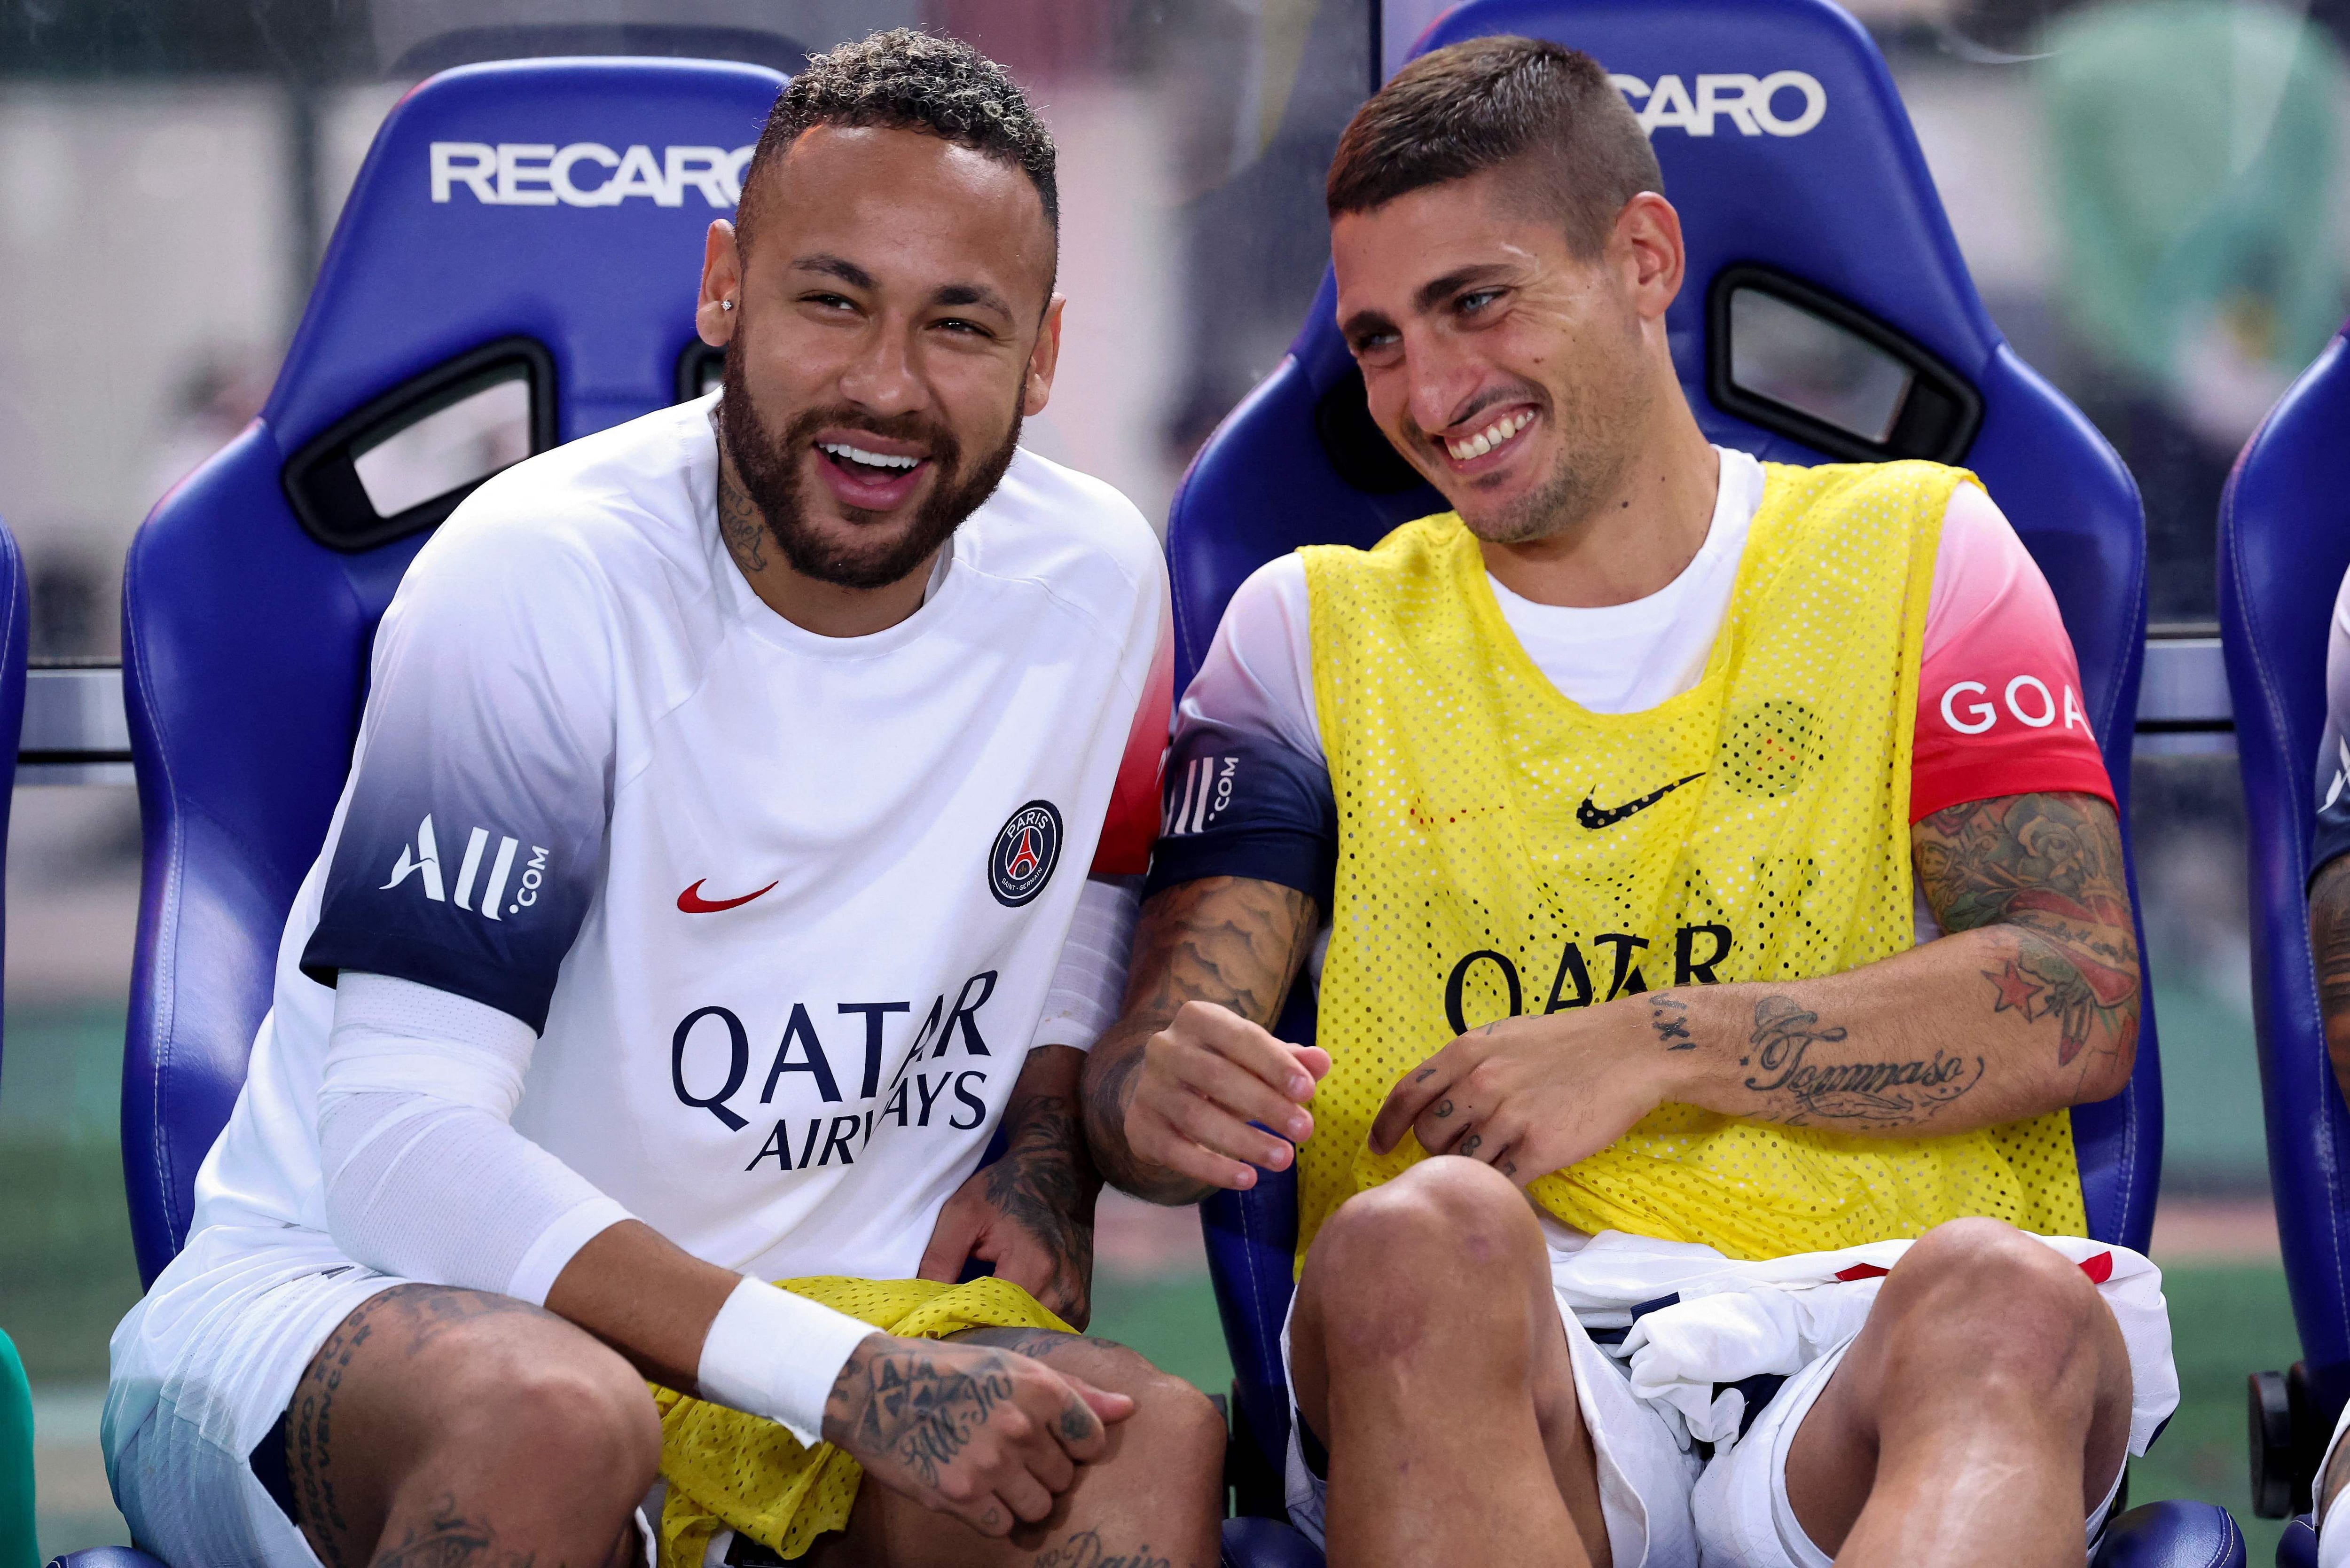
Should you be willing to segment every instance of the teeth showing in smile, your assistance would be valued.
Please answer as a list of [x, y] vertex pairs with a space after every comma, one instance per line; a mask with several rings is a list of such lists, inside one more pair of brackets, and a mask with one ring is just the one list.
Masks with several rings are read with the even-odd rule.
[[881, 454], [840, 442], [819, 443], [819, 450], [837, 457], [870, 466], [898, 470], [910, 470], [921, 461], [916, 457]]
[[1445, 442], [1447, 450], [1456, 462], [1465, 462], [1480, 457], [1503, 445], [1533, 421], [1535, 413], [1530, 410], [1523, 410], [1514, 415], [1503, 418], [1468, 440]]

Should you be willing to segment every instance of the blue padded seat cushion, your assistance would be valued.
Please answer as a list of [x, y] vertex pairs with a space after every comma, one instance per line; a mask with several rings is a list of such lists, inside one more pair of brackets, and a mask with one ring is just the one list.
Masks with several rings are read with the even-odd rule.
[[2334, 599], [2350, 564], [2350, 339], [2338, 335], [2281, 400], [2244, 450], [2223, 498], [2220, 525], [2220, 607], [2246, 804], [2256, 1020], [2272, 1181], [2287, 1275], [2304, 1358], [2328, 1421], [2350, 1392], [2350, 1124], [2326, 1052], [2306, 929], [2317, 754], [2325, 719], [2325, 666]]

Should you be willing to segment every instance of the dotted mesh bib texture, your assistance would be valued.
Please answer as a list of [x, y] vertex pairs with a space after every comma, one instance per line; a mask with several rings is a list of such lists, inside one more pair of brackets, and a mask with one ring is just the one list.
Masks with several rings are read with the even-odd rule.
[[[1963, 471], [1922, 462], [1768, 469], [1724, 626], [1697, 686], [1641, 713], [1596, 714], [1566, 698], [1534, 666], [1499, 613], [1476, 540], [1451, 514], [1406, 524], [1368, 552], [1327, 545], [1306, 548], [1316, 703], [1341, 827], [1316, 1039], [1335, 1059], [1314, 1100], [1316, 1135], [1301, 1148], [1299, 1259], [1336, 1205], [1427, 1157], [1413, 1137], [1385, 1158], [1368, 1152], [1367, 1129], [1390, 1087], [1458, 1034], [1500, 1017], [1587, 1006], [1665, 985], [1813, 977], [1854, 969], [1914, 945], [1908, 794], [1918, 671], [1941, 516]], [[1568, 1225], [1708, 1244], [1736, 1259], [1766, 1258], [1908, 1236], [1960, 1216], [1994, 1216], [2042, 1235], [2086, 1233], [2068, 1113], [1929, 1139], [1893, 1139], [1744, 1121], [1668, 1104], [1601, 1153], [1533, 1182], [1530, 1194]]]
[[[864, 1472], [854, 1458], [827, 1442], [807, 1449], [775, 1422], [694, 1398], [652, 1385], [663, 1430], [660, 1472], [669, 1488], [659, 1531], [660, 1568], [701, 1568], [708, 1543], [724, 1527], [758, 1540], [787, 1560], [803, 1556], [817, 1534], [845, 1529]], [[844, 1277], [817, 1277], [775, 1282], [780, 1287], [904, 1337], [938, 1339], [975, 1326], [1027, 1327], [1070, 1333], [1069, 1326], [1019, 1286], [990, 1277], [958, 1284], [920, 1279], [875, 1281]]]

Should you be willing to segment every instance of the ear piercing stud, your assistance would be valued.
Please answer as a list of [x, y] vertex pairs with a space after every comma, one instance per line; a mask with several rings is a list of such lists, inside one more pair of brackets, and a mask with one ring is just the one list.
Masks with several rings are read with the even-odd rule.
[[720, 301], [722, 311], [732, 312], [735, 307], [735, 303], [732, 298]]

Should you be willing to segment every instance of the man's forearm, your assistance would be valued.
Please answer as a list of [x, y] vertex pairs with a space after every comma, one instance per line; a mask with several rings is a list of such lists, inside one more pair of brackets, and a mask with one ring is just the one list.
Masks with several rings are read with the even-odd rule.
[[559, 1274], [546, 1301], [549, 1310], [581, 1327], [621, 1354], [647, 1378], [669, 1387], [694, 1392], [709, 1326], [743, 1276], [690, 1255], [647, 1225], [633, 1220], [608, 1227], [584, 1245]]
[[[609, 1345], [652, 1381], [683, 1391], [696, 1392], [710, 1327], [744, 1276], [695, 1258], [639, 1220], [609, 1226], [582, 1247], [563, 1270], [547, 1295], [547, 1307]], [[1091, 1236], [1076, 1217], [1088, 1216], [1099, 1184], [1085, 1152], [1075, 1107], [1084, 1054], [1066, 1045], [1031, 1050], [1006, 1109], [1007, 1154], [987, 1172], [991, 1199], [1048, 1242], [1055, 1240], [1073, 1266], [1090, 1272]]]
[[2350, 1100], [2350, 856], [2337, 857], [2321, 870], [2311, 889], [2309, 917], [2312, 955], [2317, 981], [2324, 1033], [2335, 1079], [2346, 1100]]
[[1272, 882], [1215, 877], [1179, 885], [1152, 897], [1142, 909], [1121, 1017], [1094, 1045], [1084, 1073], [1084, 1127], [1096, 1166], [1114, 1186], [1151, 1201], [1170, 1205], [1195, 1202], [1215, 1189], [1137, 1158], [1126, 1137], [1126, 1112], [1151, 1037], [1167, 1028], [1185, 1003], [1197, 1000], [1222, 1005], [1261, 1027], [1270, 1028], [1314, 939], [1318, 923], [1315, 902], [1301, 892]]
[[2010, 1122], [2111, 1095], [2126, 1084], [2134, 1054], [2137, 1016], [2135, 964], [2127, 971], [2126, 995], [2101, 999], [2066, 992], [2082, 984], [2074, 961], [2046, 934], [2026, 928], [2001, 925], [1955, 934], [1846, 973], [1800, 981], [1682, 987], [1627, 1002], [1645, 1021], [1649, 1047], [1669, 1054], [1675, 1085], [1666, 1097], [1730, 1115], [1849, 1133], [1907, 1136], [1953, 1133]]
[[1091, 1219], [1102, 1180], [1087, 1149], [1079, 1110], [1079, 1087], [1087, 1054], [1065, 1044], [1031, 1049], [1005, 1111], [1006, 1153], [986, 1171], [986, 1197], [999, 1210], [1032, 1232], [1064, 1268], [1073, 1272], [1078, 1295], [1087, 1294], [1093, 1259]]

